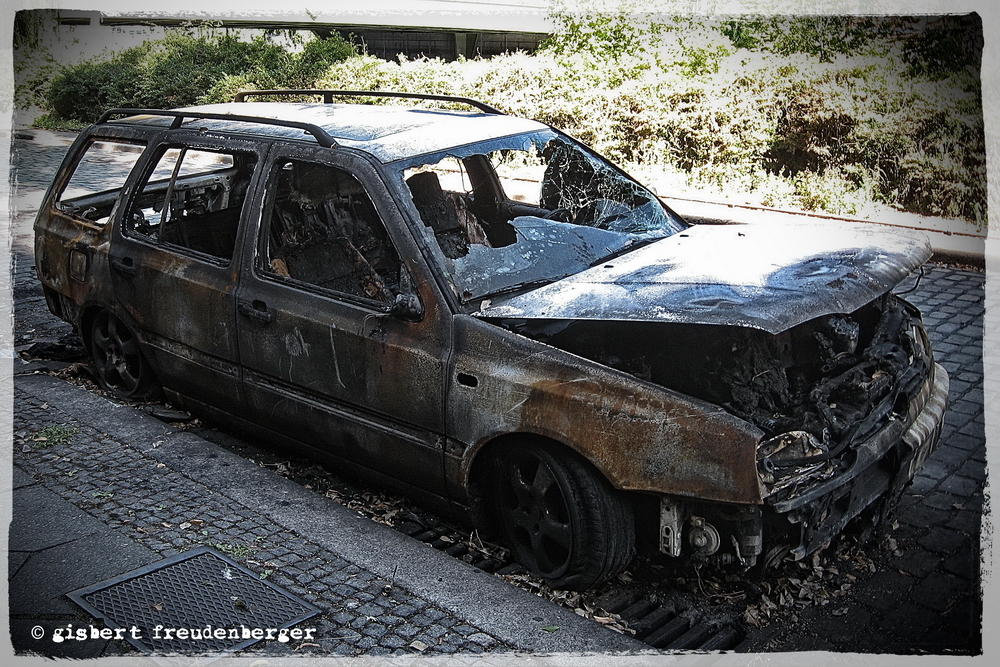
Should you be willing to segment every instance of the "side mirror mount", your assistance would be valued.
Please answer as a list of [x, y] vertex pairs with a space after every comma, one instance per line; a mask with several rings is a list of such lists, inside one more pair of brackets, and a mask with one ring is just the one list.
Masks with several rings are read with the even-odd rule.
[[425, 312], [422, 304], [419, 298], [416, 294], [408, 293], [401, 293], [396, 295], [394, 303], [389, 307], [389, 314], [403, 321], [416, 322], [422, 320]]

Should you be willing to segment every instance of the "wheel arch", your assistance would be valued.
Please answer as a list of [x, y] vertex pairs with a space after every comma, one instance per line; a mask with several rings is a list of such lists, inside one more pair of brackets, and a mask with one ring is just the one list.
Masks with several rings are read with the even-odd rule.
[[474, 525], [485, 527], [489, 530], [495, 529], [495, 519], [489, 516], [483, 493], [484, 476], [490, 474], [495, 455], [505, 447], [515, 444], [536, 444], [573, 458], [592, 469], [606, 481], [611, 488], [620, 493], [628, 493], [618, 487], [604, 470], [581, 451], [571, 444], [551, 435], [528, 431], [517, 431], [498, 434], [469, 449], [467, 453], [467, 462], [464, 466], [464, 486], [468, 491], [468, 504]]
[[149, 352], [140, 327], [136, 326], [133, 318], [104, 303], [98, 302], [92, 302], [81, 307], [77, 319], [77, 332], [92, 363], [97, 367], [93, 349], [93, 329], [95, 321], [102, 313], [106, 313], [112, 318], [117, 320], [126, 327], [138, 345], [138, 353], [148, 374], [148, 380], [142, 384], [146, 388], [134, 397], [142, 400], [162, 398], [162, 383], [160, 379], [160, 374], [153, 361], [153, 357]]
[[[511, 549], [517, 561], [558, 588], [587, 589], [622, 572], [635, 555], [637, 540], [632, 494], [615, 488], [607, 477], [585, 456], [558, 440], [534, 433], [514, 432], [493, 438], [479, 449], [470, 471], [470, 491], [474, 501], [474, 516], [481, 535], [487, 539], [497, 539]], [[548, 470], [542, 475], [536, 471]]]

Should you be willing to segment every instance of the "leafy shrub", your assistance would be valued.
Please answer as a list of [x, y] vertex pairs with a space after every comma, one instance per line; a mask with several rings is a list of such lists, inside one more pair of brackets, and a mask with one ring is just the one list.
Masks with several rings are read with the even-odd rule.
[[[555, 11], [555, 32], [536, 54], [513, 53], [490, 58], [447, 62], [437, 59], [384, 61], [368, 55], [355, 55], [342, 39], [308, 41], [299, 54], [290, 54], [263, 39], [244, 44], [228, 38], [206, 41], [177, 34], [165, 43], [119, 54], [109, 63], [87, 62], [53, 83], [50, 95], [55, 113], [64, 118], [91, 118], [108, 106], [164, 106], [229, 100], [240, 89], [312, 86], [457, 95], [479, 99], [511, 114], [534, 118], [568, 132], [633, 171], [656, 176], [657, 181], [711, 189], [766, 204], [855, 214], [877, 203], [921, 214], [960, 217], [986, 226], [985, 144], [977, 42], [982, 30], [978, 17], [783, 17], [712, 22], [707, 19], [599, 12], [577, 14]], [[372, 103], [391, 104], [393, 100], [371, 98]]]
[[106, 60], [91, 60], [66, 69], [53, 79], [47, 97], [50, 107], [60, 118], [92, 123], [108, 107], [173, 108], [202, 102], [229, 101], [236, 88], [310, 87], [317, 78], [330, 64], [355, 54], [354, 47], [338, 36], [305, 42], [299, 52], [293, 53], [262, 36], [245, 43], [232, 35], [196, 36], [175, 30], [163, 39], [119, 52]]
[[109, 107], [141, 106], [137, 82], [142, 81], [144, 74], [143, 61], [151, 50], [151, 45], [146, 44], [126, 51], [106, 61], [90, 60], [69, 69], [54, 78], [47, 94], [47, 102], [55, 114], [63, 119], [85, 123], [92, 122]]

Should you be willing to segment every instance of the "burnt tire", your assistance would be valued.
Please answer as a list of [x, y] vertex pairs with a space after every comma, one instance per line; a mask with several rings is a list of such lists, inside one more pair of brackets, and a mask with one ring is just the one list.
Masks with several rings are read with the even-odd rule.
[[489, 483], [492, 515], [504, 541], [512, 551], [517, 561], [555, 588], [568, 589], [587, 589], [617, 575], [629, 564], [635, 553], [635, 534], [633, 513], [629, 500], [612, 487], [592, 466], [575, 454], [544, 443], [527, 442], [513, 444], [495, 453], [492, 479]]
[[146, 400], [156, 397], [159, 391], [159, 386], [151, 366], [142, 353], [138, 340], [132, 331], [119, 318], [107, 311], [101, 311], [92, 322], [90, 330], [90, 353], [99, 384], [106, 390], [123, 399], [136, 400]]

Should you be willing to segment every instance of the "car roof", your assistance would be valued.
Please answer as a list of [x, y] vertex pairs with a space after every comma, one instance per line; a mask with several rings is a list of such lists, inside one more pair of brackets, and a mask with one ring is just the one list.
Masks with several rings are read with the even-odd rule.
[[[194, 106], [175, 110], [191, 116], [182, 126], [217, 131], [246, 133], [308, 141], [311, 137], [299, 127], [257, 124], [237, 119], [199, 119], [198, 114], [219, 114], [270, 119], [315, 125], [325, 131], [338, 144], [367, 152], [383, 163], [436, 152], [489, 139], [536, 131], [547, 127], [539, 122], [502, 114], [407, 107], [396, 105], [293, 103], [288, 102], [235, 102]], [[126, 122], [134, 124], [169, 125], [175, 117], [149, 114], [133, 116], [110, 123]]]

